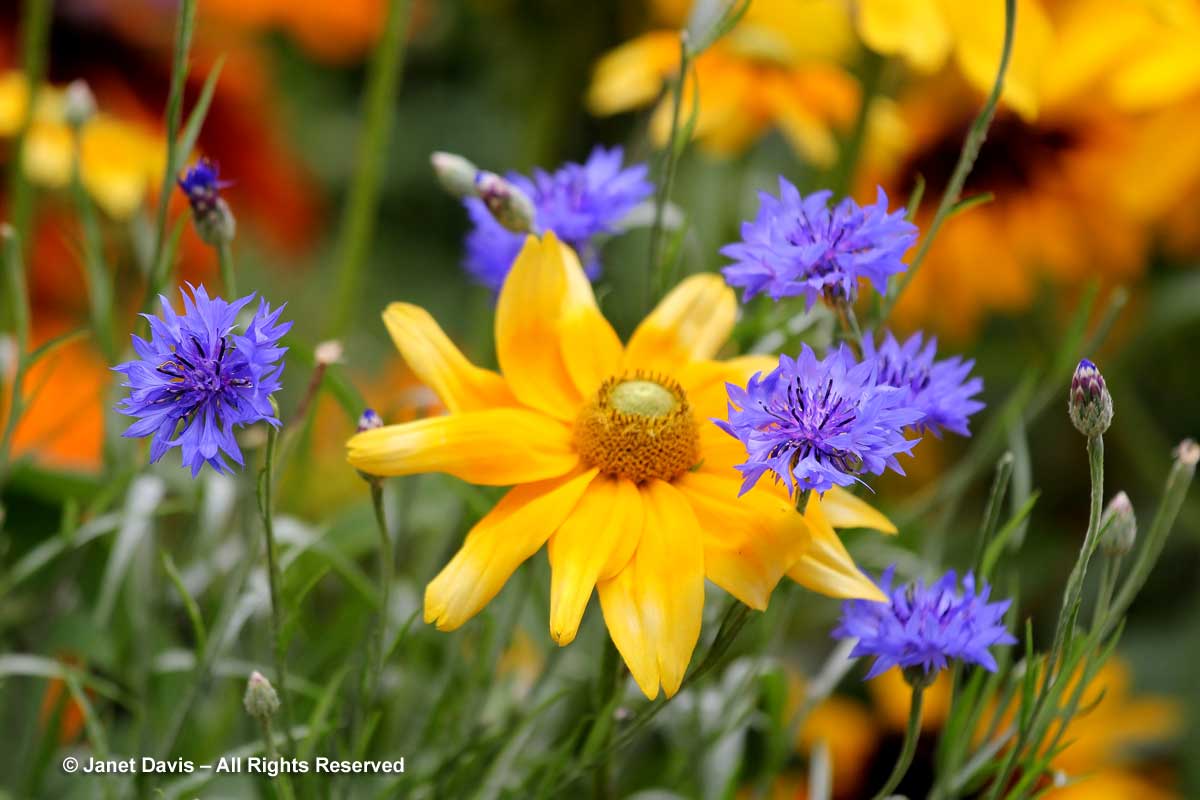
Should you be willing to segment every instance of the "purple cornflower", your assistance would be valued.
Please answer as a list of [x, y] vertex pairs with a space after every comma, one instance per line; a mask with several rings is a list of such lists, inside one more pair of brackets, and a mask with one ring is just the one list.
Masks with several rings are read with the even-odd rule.
[[[533, 201], [536, 213], [535, 226], [538, 231], [552, 231], [578, 252], [589, 278], [595, 279], [601, 270], [594, 240], [597, 235], [616, 232], [616, 224], [654, 190], [646, 178], [648, 170], [645, 164], [622, 168], [623, 150], [619, 147], [608, 149], [596, 147], [583, 164], [567, 163], [552, 173], [535, 169], [532, 180], [514, 172], [504, 177]], [[525, 235], [508, 231], [496, 221], [482, 200], [476, 197], [463, 199], [473, 227], [466, 240], [465, 270], [480, 283], [498, 292], [524, 242]]]
[[956, 659], [995, 671], [998, 666], [989, 650], [992, 645], [1011, 645], [1017, 641], [1006, 629], [1002, 620], [1012, 601], [988, 602], [991, 589], [985, 581], [977, 594], [975, 577], [969, 572], [963, 579], [960, 593], [956, 573], [952, 570], [928, 588], [921, 581], [892, 589], [894, 566], [884, 571], [878, 584], [890, 601], [848, 600], [843, 605], [841, 623], [831, 634], [836, 638], [854, 638], [858, 641], [850, 655], [857, 657], [874, 656], [876, 660], [866, 677], [870, 680], [896, 665], [906, 670], [923, 669], [923, 677], [927, 679]]
[[937, 342], [935, 337], [925, 342], [921, 333], [914, 334], [901, 345], [889, 331], [877, 347], [873, 335], [869, 334], [862, 339], [864, 360], [876, 360], [878, 382], [908, 391], [908, 402], [922, 411], [923, 417], [913, 426], [920, 431], [932, 433], [940, 438], [943, 429], [969, 437], [968, 418], [984, 407], [984, 403], [971, 399], [983, 389], [982, 378], [969, 377], [975, 362], [957, 356], [937, 361]]
[[262, 298], [244, 334], [235, 333], [237, 313], [253, 300], [253, 294], [230, 303], [220, 298], [210, 298], [203, 286], [190, 287], [193, 297], [182, 291], [184, 314], [177, 314], [165, 297], [160, 296], [162, 316], [145, 315], [152, 333], [149, 342], [134, 334], [131, 339], [138, 358], [112, 368], [124, 374], [131, 394], [116, 407], [119, 412], [138, 419], [122, 435], [133, 438], [152, 436], [150, 459], [153, 464], [174, 446], [181, 447], [183, 465], [190, 467], [194, 478], [206, 462], [217, 472], [230, 471], [222, 455], [243, 466], [243, 458], [232, 429], [264, 420], [278, 428], [270, 397], [279, 388], [285, 350], [278, 342], [293, 324], [278, 321], [284, 306], [273, 309]]
[[756, 219], [742, 224], [742, 241], [722, 247], [721, 253], [735, 262], [721, 270], [730, 286], [743, 288], [743, 301], [765, 292], [774, 300], [803, 295], [808, 309], [819, 299], [854, 302], [860, 277], [870, 279], [877, 291], [883, 291], [889, 277], [908, 268], [901, 258], [917, 238], [917, 228], [905, 219], [904, 210], [888, 214], [888, 200], [882, 188], [878, 188], [876, 204], [863, 207], [847, 197], [830, 210], [831, 191], [818, 191], [804, 198], [793, 184], [779, 177], [779, 198], [760, 192], [760, 208]]
[[742, 442], [748, 453], [747, 461], [736, 468], [744, 475], [742, 494], [749, 490], [767, 471], [786, 483], [790, 492], [812, 490], [819, 492], [859, 481], [859, 473], [881, 474], [887, 467], [904, 474], [895, 455], [910, 452], [917, 440], [906, 440], [903, 429], [918, 423], [923, 413], [910, 404], [907, 392], [877, 382], [875, 361], [859, 362], [845, 345], [819, 360], [806, 344], [796, 359], [781, 355], [778, 367], [765, 375], [755, 373], [744, 388], [727, 383], [729, 397], [728, 420], [714, 420], [718, 426]]

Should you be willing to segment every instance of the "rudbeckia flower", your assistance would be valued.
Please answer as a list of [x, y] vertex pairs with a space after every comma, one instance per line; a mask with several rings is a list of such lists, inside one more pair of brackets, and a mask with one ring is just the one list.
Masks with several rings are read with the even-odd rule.
[[[166, 153], [164, 140], [149, 129], [100, 111], [84, 124], [79, 133], [80, 180], [88, 193], [105, 213], [117, 219], [127, 219], [140, 207], [147, 193], [160, 178], [165, 168]], [[64, 90], [45, 85], [39, 90], [25, 144], [21, 166], [31, 183], [51, 189], [63, 189], [69, 186], [76, 156], [75, 135], [67, 122]], [[29, 103], [29, 83], [21, 72], [0, 73], [0, 138], [11, 138], [18, 134]]]
[[754, 609], [762, 609], [784, 573], [814, 590], [833, 596], [883, 599], [882, 592], [858, 570], [833, 530], [833, 525], [895, 530], [878, 512], [843, 491], [832, 490], [800, 516], [782, 490], [765, 486], [738, 497], [740, 478], [733, 466], [745, 457], [741, 445], [708, 421], [725, 409], [725, 381], [742, 381], [771, 361], [755, 356], [713, 361], [732, 329], [737, 307], [733, 292], [715, 275], [692, 276], [670, 292], [624, 345], [601, 314], [577, 256], [551, 233], [528, 239], [499, 294], [494, 329], [500, 373], [471, 365], [422, 308], [395, 302], [383, 313], [386, 326], [410, 368], [436, 392], [449, 414], [357, 434], [348, 441], [349, 463], [376, 476], [442, 472], [476, 484], [514, 487], [469, 533], [463, 546], [425, 590], [425, 619], [444, 631], [458, 628], [488, 604], [519, 565], [547, 544], [552, 571], [550, 634], [562, 646], [573, 640], [594, 587], [611, 637], [647, 698], [678, 691], [700, 633], [706, 578]]
[[[694, 60], [695, 84], [689, 75], [682, 92], [684, 120], [691, 114], [695, 89], [700, 93], [693, 135], [708, 152], [724, 156], [739, 154], [765, 133], [777, 127], [804, 158], [820, 166], [832, 163], [838, 154], [834, 130], [849, 125], [856, 113], [860, 92], [856, 81], [838, 64], [852, 52], [854, 45], [848, 13], [843, 4], [829, 0], [755, 0], [735, 28]], [[650, 104], [660, 96], [665, 81], [678, 72], [680, 50], [678, 29], [687, 21], [680, 4], [659, 0], [660, 16], [675, 30], [657, 30], [641, 35], [600, 58], [586, 99], [593, 114], [606, 115], [627, 111]], [[671, 101], [669, 97], [658, 107], [650, 130], [659, 143], [665, 142], [670, 130]]]

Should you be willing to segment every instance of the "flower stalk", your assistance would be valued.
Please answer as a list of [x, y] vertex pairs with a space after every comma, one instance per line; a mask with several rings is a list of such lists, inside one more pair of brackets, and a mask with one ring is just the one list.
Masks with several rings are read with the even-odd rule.
[[874, 796], [874, 800], [883, 800], [891, 795], [908, 771], [913, 759], [920, 734], [923, 702], [924, 686], [920, 682], [912, 687], [911, 706], [902, 748], [892, 771], [884, 785]]

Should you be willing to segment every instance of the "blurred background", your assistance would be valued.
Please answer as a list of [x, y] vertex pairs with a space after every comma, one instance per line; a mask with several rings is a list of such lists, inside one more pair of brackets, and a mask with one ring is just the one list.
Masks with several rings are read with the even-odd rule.
[[[396, 357], [378, 315], [389, 300], [425, 305], [474, 362], [491, 363], [491, 294], [462, 270], [469, 221], [461, 203], [440, 190], [428, 163], [434, 149], [460, 153], [487, 170], [522, 172], [585, 160], [595, 144], [624, 146], [626, 163], [648, 163], [659, 181], [679, 32], [693, 11], [688, 0], [413, 0], [364, 278], [340, 309], [339, 238], [362, 141], [366, 74], [389, 15], [386, 0], [202, 0], [184, 106], [190, 110], [214, 64], [225, 59], [196, 151], [218, 163], [236, 220], [239, 287], [287, 304], [294, 327], [281, 407], [295, 409], [313, 372], [313, 347], [333, 338], [343, 345], [280, 480], [279, 505], [295, 614], [291, 661], [309, 706], [360, 646], [371, 618], [374, 535], [365, 485], [344, 463], [343, 446], [364, 401], [392, 422], [430, 412], [435, 401]], [[1088, 474], [1084, 442], [1066, 420], [1067, 379], [1079, 354], [1100, 364], [1114, 398], [1106, 494], [1125, 489], [1143, 521], [1156, 506], [1175, 443], [1200, 431], [1200, 147], [1200, 3], [1183, 0], [1021, 0], [1009, 84], [964, 195], [980, 201], [950, 218], [892, 317], [895, 330], [936, 333], [942, 350], [975, 359], [989, 407], [973, 421], [974, 438], [921, 442], [903, 477], [877, 481], [875, 502], [901, 525], [899, 542], [852, 536], [851, 551], [873, 573], [898, 560], [910, 571], [967, 564], [996, 457], [1014, 452], [1016, 498], [1041, 494], [1002, 581], [1045, 633], [1086, 527]], [[113, 372], [146, 290], [145, 266], [165, 157], [164, 128], [177, 6], [170, 0], [58, 0], [52, 3], [46, 80], [19, 164], [12, 147], [29, 95], [22, 71], [22, 3], [0, 7], [0, 156], [35, 187], [25, 248], [35, 345], [90, 323], [80, 221], [70, 189], [72, 145], [57, 89], [85, 79], [99, 108], [82, 135], [80, 169], [113, 274], [113, 338], [78, 336], [39, 363], [25, 380], [26, 409], [13, 428], [0, 553], [0, 650], [87, 666], [112, 691], [88, 692], [113, 748], [135, 753], [139, 719], [167, 719], [186, 676], [188, 618], [144, 538], [168, 550], [204, 609], [218, 605], [244, 547], [237, 530], [254, 530], [248, 475], [191, 482], [170, 455], [147, 471], [112, 408], [119, 392]], [[780, 174], [807, 191], [826, 187], [868, 202], [881, 185], [898, 208], [923, 187], [914, 216], [924, 233], [995, 73], [1003, 27], [1003, 3], [754, 0], [738, 27], [699, 56], [683, 97], [700, 103], [674, 185], [679, 273], [711, 271]], [[375, 747], [425, 768], [479, 736], [431, 796], [457, 796], [508, 751], [485, 734], [521, 735], [534, 763], [502, 781], [516, 792], [571, 724], [564, 708], [532, 722], [520, 715], [541, 674], [561, 657], [544, 630], [548, 567], [539, 554], [477, 622], [449, 636], [416, 625], [391, 664], [393, 698]], [[1132, 611], [1104, 703], [1080, 725], [1069, 771], [1105, 773], [1055, 797], [1200, 797], [1200, 691], [1192, 675], [1200, 650], [1200, 498], [1193, 491], [1154, 577]], [[681, 696], [613, 778], [618, 796], [659, 785], [691, 797], [745, 784], [782, 735], [770, 726], [824, 659], [837, 603], [787, 585], [740, 646], [746, 653], [711, 688]], [[863, 687], [855, 672], [802, 729], [773, 792], [800, 796], [810, 747], [823, 740], [834, 754], [836, 797], [856, 797], [890, 769], [904, 721], [903, 692], [881, 679]], [[439, 475], [389, 482], [400, 564], [395, 619], [408, 619], [426, 583], [494, 496]], [[37, 760], [86, 740], [81, 712], [60, 681], [7, 673], [0, 718], [18, 746], [0, 755], [9, 797], [87, 795]], [[175, 750], [208, 758], [254, 736], [238, 702], [246, 671], [268, 657], [260, 609], [247, 606], [248, 627]], [[649, 234], [642, 225], [602, 243], [598, 298], [623, 335], [642, 317]], [[736, 334], [743, 349], [765, 340], [786, 351], [821, 333], [820, 321], [751, 303]], [[180, 239], [176, 279], [219, 285], [216, 255], [187, 224]], [[553, 679], [583, 684], [601, 650], [595, 608]], [[141, 491], [156, 499], [147, 532], [125, 537]], [[10, 338], [0, 350], [3, 419], [15, 362]], [[269, 796], [263, 785], [231, 783], [210, 796]], [[919, 768], [902, 790], [923, 797]], [[170, 218], [186, 215], [186, 200], [175, 192]], [[733, 748], [725, 722], [744, 718]], [[136, 549], [113, 567], [119, 540]], [[126, 702], [149, 685], [148, 708]]]

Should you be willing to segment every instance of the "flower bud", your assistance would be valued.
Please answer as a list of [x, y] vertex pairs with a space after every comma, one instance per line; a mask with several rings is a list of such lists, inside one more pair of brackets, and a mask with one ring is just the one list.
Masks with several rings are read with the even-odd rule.
[[337, 340], [327, 340], [317, 344], [314, 349], [314, 360], [316, 364], [324, 367], [333, 364], [337, 364], [342, 362], [344, 354], [344, 347], [341, 341]]
[[473, 197], [478, 195], [475, 181], [479, 170], [472, 162], [458, 155], [444, 152], [434, 152], [431, 156], [431, 163], [440, 184], [448, 193], [457, 198]]
[[1200, 459], [1200, 445], [1194, 439], [1185, 439], [1176, 448], [1174, 454], [1177, 460], [1186, 466], [1196, 466]]
[[82, 80], [74, 80], [65, 89], [63, 113], [67, 125], [73, 129], [78, 130], [91, 120], [97, 112], [97, 105], [94, 96], [86, 82]]
[[517, 233], [529, 233], [534, 231], [535, 209], [531, 199], [511, 183], [495, 173], [480, 170], [475, 179], [475, 187], [479, 196], [493, 216], [505, 229]]
[[1068, 404], [1069, 416], [1076, 429], [1086, 436], [1090, 437], [1099, 436], [1106, 432], [1112, 422], [1113, 410], [1112, 400], [1101, 372], [1091, 361], [1084, 359], [1079, 362], [1072, 378]]
[[261, 673], [254, 671], [249, 678], [244, 698], [244, 705], [247, 712], [254, 718], [260, 722], [266, 722], [277, 712], [280, 706], [278, 695], [270, 683]]
[[1132, 505], [1125, 492], [1121, 491], [1110, 500], [1100, 519], [1101, 546], [1105, 553], [1111, 556], [1123, 556], [1132, 550], [1136, 540], [1137, 530], [1136, 519]]
[[381, 417], [372, 408], [368, 408], [363, 411], [358, 421], [357, 428], [357, 432], [360, 433], [382, 427], [384, 423]]
[[229, 184], [219, 179], [218, 168], [206, 159], [202, 159], [177, 182], [188, 199], [197, 233], [204, 242], [215, 247], [227, 244], [233, 240], [236, 232], [236, 221], [228, 205], [220, 195], [220, 190]]

